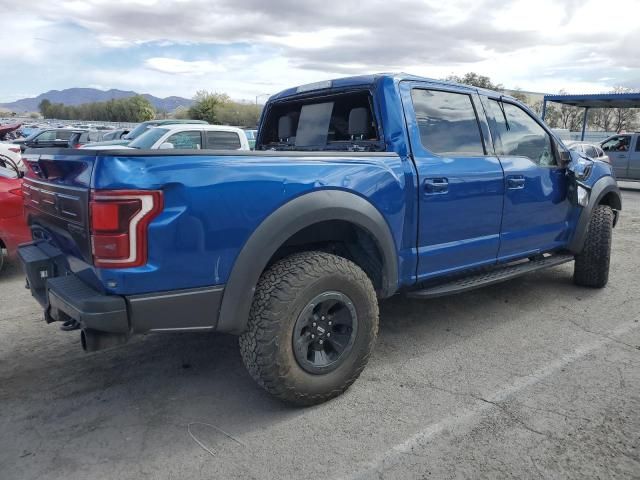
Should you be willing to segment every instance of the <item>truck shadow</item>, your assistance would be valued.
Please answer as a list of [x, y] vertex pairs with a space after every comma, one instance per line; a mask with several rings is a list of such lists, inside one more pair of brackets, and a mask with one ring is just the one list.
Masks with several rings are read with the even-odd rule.
[[[40, 327], [49, 330], [29, 348], [16, 348], [14, 363], [2, 362], [0, 401], [11, 411], [22, 412], [11, 418], [12, 423], [22, 423], [25, 432], [34, 426], [52, 442], [62, 444], [69, 435], [84, 437], [96, 435], [96, 429], [144, 427], [145, 435], [154, 432], [161, 435], [168, 429], [185, 429], [191, 422], [211, 424], [235, 437], [304, 415], [309, 409], [293, 408], [275, 400], [254, 383], [242, 365], [236, 338], [228, 335], [202, 334], [156, 334], [136, 339], [126, 346], [93, 354], [81, 352], [78, 332], [62, 333], [53, 325]], [[569, 268], [561, 267], [454, 297], [424, 301], [410, 300], [400, 296], [382, 302], [379, 341], [369, 365], [356, 385], [379, 381], [376, 371], [394, 364], [402, 365], [409, 358], [430, 349], [441, 349], [479, 334], [501, 323], [514, 321], [520, 312], [540, 310], [542, 300], [560, 297], [569, 302], [585, 292], [571, 284]], [[342, 402], [351, 402], [366, 391], [355, 387], [335, 401], [312, 408], [321, 411], [334, 408]], [[230, 442], [217, 433], [214, 442]], [[13, 410], [24, 402], [29, 406]]]

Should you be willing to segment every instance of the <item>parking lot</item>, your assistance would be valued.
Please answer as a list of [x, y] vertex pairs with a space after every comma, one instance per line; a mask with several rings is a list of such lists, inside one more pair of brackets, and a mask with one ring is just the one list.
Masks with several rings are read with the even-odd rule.
[[587, 290], [571, 284], [572, 264], [457, 296], [421, 302], [396, 297], [381, 304], [381, 328], [377, 349], [362, 376], [345, 395], [315, 408], [289, 408], [270, 397], [252, 381], [242, 365], [235, 337], [197, 334], [150, 335], [113, 350], [87, 355], [81, 350], [78, 332], [64, 332], [43, 322], [41, 310], [29, 294], [17, 265], [12, 265], [0, 275], [0, 477], [4, 479], [279, 478], [640, 478], [640, 294], [640, 191], [625, 190], [621, 222], [615, 231], [610, 284], [603, 290]]

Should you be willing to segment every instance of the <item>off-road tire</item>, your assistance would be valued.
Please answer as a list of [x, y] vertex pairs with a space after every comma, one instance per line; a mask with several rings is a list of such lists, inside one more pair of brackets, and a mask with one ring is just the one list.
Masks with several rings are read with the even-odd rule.
[[609, 206], [603, 205], [599, 205], [593, 210], [588, 227], [586, 239], [582, 252], [576, 255], [574, 269], [574, 283], [581, 286], [597, 288], [602, 288], [607, 284], [609, 275], [611, 244], [612, 242], [612, 234], [614, 215], [612, 210]]
[[[263, 388], [276, 397], [288, 403], [303, 406], [321, 403], [341, 394], [356, 380], [366, 365], [376, 340], [378, 327], [378, 306], [374, 287], [364, 271], [351, 261], [336, 255], [318, 251], [311, 251], [291, 255], [276, 262], [262, 274], [257, 286], [251, 308], [246, 332], [241, 335], [239, 341], [243, 361], [250, 374]], [[357, 314], [358, 325], [352, 348], [334, 370], [321, 374], [312, 374], [301, 368], [293, 353], [292, 339], [294, 326], [302, 311], [313, 298], [326, 291], [337, 291], [349, 297]]]

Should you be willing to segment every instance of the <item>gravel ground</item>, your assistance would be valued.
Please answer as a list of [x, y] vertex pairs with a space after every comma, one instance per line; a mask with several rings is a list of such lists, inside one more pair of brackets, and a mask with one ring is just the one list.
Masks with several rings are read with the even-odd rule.
[[0, 477], [4, 479], [45, 479], [346, 478], [414, 479], [423, 478], [640, 478], [640, 289], [640, 191], [624, 191], [624, 212], [615, 233], [610, 284], [603, 290], [582, 289], [571, 284], [571, 263], [506, 283], [448, 298], [420, 302], [397, 297], [381, 304], [381, 331], [376, 351], [360, 379], [344, 396], [323, 405], [303, 410], [284, 406], [257, 387], [243, 368], [234, 336], [194, 334], [148, 335], [117, 349], [87, 355], [81, 351], [78, 332], [65, 332], [43, 322], [40, 309], [23, 286], [22, 276], [14, 264], [0, 274]]

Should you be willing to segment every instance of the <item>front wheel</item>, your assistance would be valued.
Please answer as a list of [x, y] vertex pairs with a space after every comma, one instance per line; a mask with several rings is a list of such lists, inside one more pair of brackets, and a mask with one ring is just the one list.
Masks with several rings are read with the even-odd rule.
[[603, 205], [599, 205], [593, 210], [587, 231], [587, 235], [582, 252], [575, 256], [574, 277], [574, 283], [581, 286], [600, 288], [604, 287], [608, 282], [612, 236], [613, 222], [614, 216], [613, 211], [609, 206]]
[[251, 376], [270, 393], [286, 402], [298, 405], [310, 405], [320, 403], [343, 393], [357, 378], [366, 365], [376, 339], [378, 326], [378, 307], [374, 288], [369, 278], [356, 264], [344, 258], [323, 252], [314, 251], [295, 254], [278, 261], [263, 273], [257, 286], [250, 313], [247, 331], [240, 338], [240, 346], [243, 360]]

